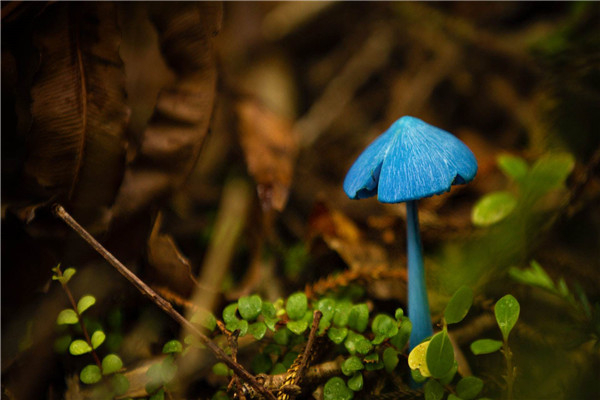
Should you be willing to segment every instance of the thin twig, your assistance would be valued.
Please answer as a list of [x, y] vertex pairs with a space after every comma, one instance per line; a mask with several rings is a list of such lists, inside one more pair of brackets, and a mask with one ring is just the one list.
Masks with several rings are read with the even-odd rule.
[[321, 311], [317, 310], [314, 313], [313, 320], [307, 343], [305, 347], [303, 352], [303, 356], [295, 378], [293, 384], [299, 384], [303, 377], [310, 360], [310, 355], [313, 349], [314, 344], [317, 334], [317, 330], [321, 319], [323, 315]]
[[276, 400], [275, 396], [264, 387], [259, 384], [254, 376], [249, 373], [244, 367], [230, 358], [227, 354], [205, 335], [195, 326], [174, 309], [172, 305], [153, 290], [126, 267], [107, 250], [90, 234], [80, 225], [71, 216], [61, 205], [55, 204], [53, 208], [54, 213], [64, 221], [101, 255], [122, 275], [135, 287], [178, 323], [196, 334], [202, 343], [212, 351], [216, 358], [223, 362], [245, 381], [249, 383], [255, 390], [268, 399], [272, 400]]

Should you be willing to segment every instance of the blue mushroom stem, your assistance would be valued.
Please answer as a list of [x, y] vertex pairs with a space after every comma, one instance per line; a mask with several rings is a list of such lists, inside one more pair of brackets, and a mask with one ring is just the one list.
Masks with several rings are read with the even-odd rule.
[[422, 248], [418, 216], [417, 200], [406, 201], [407, 217], [407, 247], [408, 269], [408, 316], [412, 323], [412, 330], [409, 342], [409, 349], [411, 350], [419, 344], [423, 339], [433, 334], [425, 280], [425, 273], [422, 252]]

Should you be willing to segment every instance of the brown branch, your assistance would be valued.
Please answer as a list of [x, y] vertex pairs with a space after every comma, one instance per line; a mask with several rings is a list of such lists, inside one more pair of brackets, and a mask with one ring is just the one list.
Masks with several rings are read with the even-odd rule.
[[249, 373], [246, 369], [230, 357], [195, 326], [174, 309], [172, 305], [153, 290], [126, 267], [107, 250], [91, 235], [71, 217], [61, 205], [55, 204], [53, 207], [53, 212], [64, 221], [76, 232], [123, 276], [145, 296], [153, 302], [173, 319], [181, 325], [193, 332], [207, 348], [212, 351], [216, 358], [223, 362], [245, 381], [251, 385], [255, 390], [268, 399], [272, 400], [276, 400], [275, 396], [264, 387], [259, 384], [254, 376]]
[[313, 320], [307, 343], [303, 352], [303, 356], [299, 367], [296, 374], [293, 384], [299, 384], [303, 377], [310, 360], [310, 355], [313, 349], [314, 343], [316, 338], [318, 326], [323, 314], [317, 309], [314, 313]]

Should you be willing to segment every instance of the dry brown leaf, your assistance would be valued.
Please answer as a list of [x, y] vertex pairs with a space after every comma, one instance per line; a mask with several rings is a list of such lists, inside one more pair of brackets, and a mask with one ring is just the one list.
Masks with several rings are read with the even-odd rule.
[[213, 46], [213, 38], [219, 32], [222, 16], [222, 5], [216, 1], [196, 3], [152, 3], [149, 7], [152, 19], [157, 28], [162, 52], [166, 62], [176, 75], [175, 82], [162, 90], [158, 97], [155, 110], [141, 139], [141, 144], [131, 163], [126, 168], [125, 175], [112, 211], [116, 217], [125, 217], [138, 213], [154, 203], [163, 199], [183, 184], [194, 167], [207, 132], [213, 108], [217, 76]]
[[365, 239], [356, 225], [347, 217], [337, 210], [331, 209], [323, 203], [317, 203], [313, 209], [309, 222], [311, 237], [320, 236], [332, 250], [336, 251], [340, 256], [348, 265], [352, 270], [360, 270], [366, 268], [373, 269], [384, 267], [389, 267], [389, 263], [385, 249], [378, 245]]
[[99, 3], [73, 4], [59, 3], [51, 6], [38, 18], [34, 35], [34, 43], [41, 53], [41, 63], [31, 90], [32, 103], [31, 108], [33, 123], [28, 139], [29, 155], [25, 168], [27, 173], [52, 194], [67, 197], [77, 209], [93, 210], [112, 203], [121, 179], [125, 153], [124, 133], [129, 117], [129, 110], [125, 103], [123, 64], [119, 55], [120, 34], [117, 26], [116, 9], [114, 3]]
[[286, 206], [297, 153], [297, 144], [289, 121], [273, 112], [253, 99], [243, 99], [236, 104], [240, 142], [243, 149], [249, 173], [253, 176], [257, 184], [257, 191], [264, 211], [274, 209], [281, 212]]

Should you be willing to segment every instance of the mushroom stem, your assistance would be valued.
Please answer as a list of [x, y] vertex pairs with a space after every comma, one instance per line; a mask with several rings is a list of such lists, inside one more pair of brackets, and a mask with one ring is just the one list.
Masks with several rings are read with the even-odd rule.
[[433, 334], [425, 280], [425, 275], [419, 226], [417, 200], [406, 201], [407, 219], [407, 247], [408, 269], [408, 316], [412, 323], [412, 330], [409, 342], [409, 349], [411, 350], [427, 337]]

